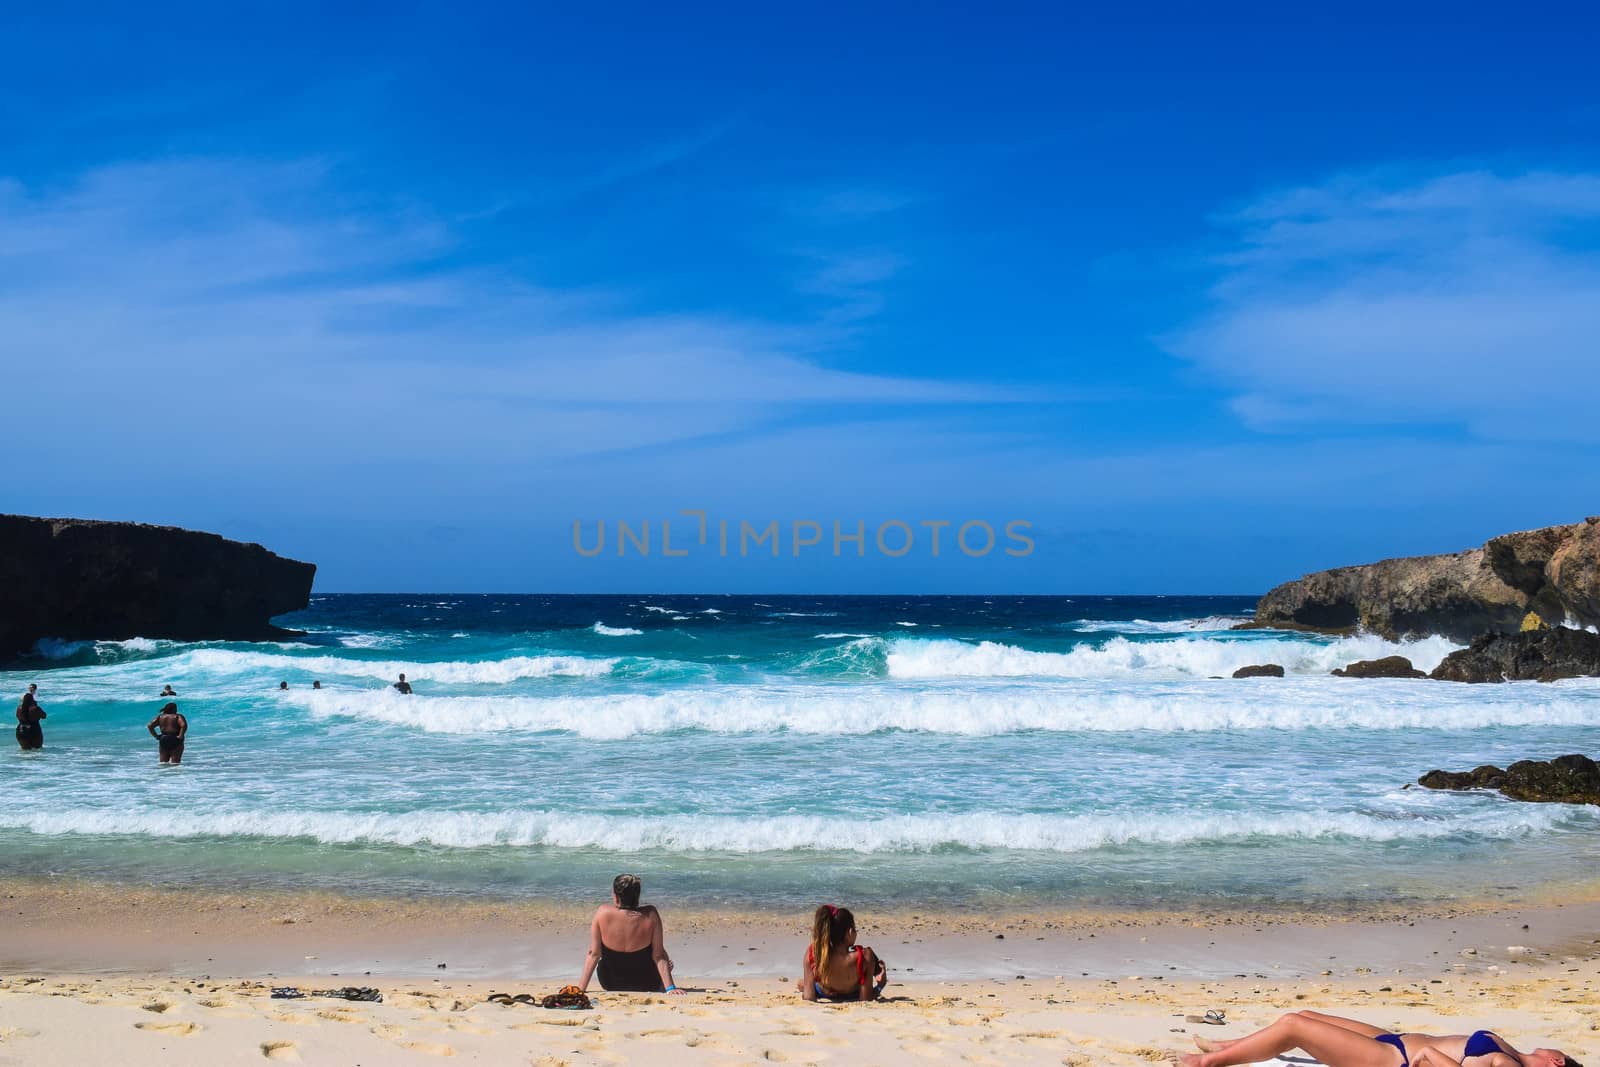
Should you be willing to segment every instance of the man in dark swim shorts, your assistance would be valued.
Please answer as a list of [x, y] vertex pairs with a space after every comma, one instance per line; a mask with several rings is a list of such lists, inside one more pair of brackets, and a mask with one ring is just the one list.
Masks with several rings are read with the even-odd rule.
[[162, 764], [181, 764], [188, 725], [186, 717], [179, 712], [176, 703], [167, 703], [147, 725], [149, 733], [158, 740], [159, 760]]

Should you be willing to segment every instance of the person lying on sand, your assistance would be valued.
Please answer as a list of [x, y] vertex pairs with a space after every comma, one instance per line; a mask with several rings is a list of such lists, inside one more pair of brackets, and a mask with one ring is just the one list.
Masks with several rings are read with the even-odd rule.
[[586, 992], [592, 976], [597, 976], [604, 990], [617, 991], [680, 993], [673, 979], [673, 964], [664, 947], [664, 927], [658, 910], [653, 905], [639, 905], [642, 883], [636, 875], [622, 874], [613, 881], [613, 902], [598, 908], [591, 923], [590, 942], [578, 988]]
[[850, 909], [823, 904], [814, 912], [812, 940], [807, 947], [798, 988], [805, 1000], [814, 1001], [821, 999], [866, 1001], [877, 999], [887, 983], [886, 968], [870, 947], [855, 945], [857, 934], [853, 915]]
[[30, 684], [20, 700], [15, 712], [17, 721], [16, 738], [21, 749], [25, 751], [42, 749], [44, 741], [41, 721], [48, 716], [36, 700], [37, 684]]
[[1173, 1056], [1184, 1067], [1223, 1067], [1268, 1061], [1292, 1049], [1299, 1048], [1328, 1067], [1583, 1067], [1577, 1061], [1557, 1050], [1542, 1048], [1522, 1053], [1491, 1031], [1479, 1030], [1470, 1035], [1435, 1036], [1417, 1033], [1396, 1034], [1363, 1022], [1307, 1010], [1287, 1013], [1271, 1026], [1235, 1041], [1194, 1037], [1202, 1053]]
[[181, 764], [188, 725], [186, 717], [179, 712], [176, 703], [168, 702], [146, 726], [150, 734], [158, 740], [159, 760], [161, 764]]

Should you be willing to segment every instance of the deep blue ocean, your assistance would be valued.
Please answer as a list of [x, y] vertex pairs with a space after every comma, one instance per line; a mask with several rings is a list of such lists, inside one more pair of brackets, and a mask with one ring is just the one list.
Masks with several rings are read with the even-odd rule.
[[[335, 890], [354, 894], [593, 899], [619, 870], [641, 872], [655, 897], [737, 906], [790, 907], [823, 899], [962, 907], [1306, 905], [1325, 908], [1491, 895], [1529, 896], [1589, 879], [1600, 866], [1600, 810], [1403, 788], [1424, 771], [1600, 749], [1600, 680], [1475, 686], [1330, 678], [1331, 667], [1398, 652], [1428, 670], [1455, 646], [1438, 638], [1408, 643], [1228, 629], [1253, 609], [1251, 597], [857, 597], [318, 595], [308, 610], [278, 620], [308, 634], [283, 643], [43, 642], [36, 656], [0, 674], [13, 699], [31, 680], [47, 713], [45, 751], [0, 760], [0, 875], [85, 877], [117, 882]], [[169, 682], [192, 726], [183, 767], [161, 769], [145, 727]], [[1235, 667], [1269, 661], [1287, 667], [1286, 679], [1229, 680]], [[402, 670], [415, 686], [409, 697], [388, 687]]]

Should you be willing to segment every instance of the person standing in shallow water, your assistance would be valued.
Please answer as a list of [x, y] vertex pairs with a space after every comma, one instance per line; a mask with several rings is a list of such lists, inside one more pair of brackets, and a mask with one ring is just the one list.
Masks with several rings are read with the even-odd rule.
[[405, 673], [401, 673], [397, 682], [393, 684], [393, 688], [403, 695], [411, 695], [413, 691], [411, 685], [407, 682]]
[[37, 684], [30, 684], [20, 700], [16, 710], [16, 737], [21, 749], [27, 751], [42, 749], [44, 740], [41, 721], [48, 716], [36, 701]]
[[188, 726], [187, 718], [179, 712], [176, 703], [169, 702], [146, 726], [150, 734], [158, 740], [159, 760], [161, 764], [181, 764]]

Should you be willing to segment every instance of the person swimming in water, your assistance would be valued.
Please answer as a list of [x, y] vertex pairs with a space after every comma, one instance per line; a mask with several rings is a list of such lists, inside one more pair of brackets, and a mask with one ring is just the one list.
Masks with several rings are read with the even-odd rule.
[[36, 700], [37, 684], [30, 684], [20, 700], [15, 712], [17, 721], [16, 738], [22, 751], [41, 750], [45, 741], [40, 721], [48, 716]]
[[1202, 1052], [1175, 1057], [1182, 1067], [1223, 1067], [1268, 1061], [1292, 1049], [1299, 1048], [1327, 1067], [1583, 1067], [1577, 1061], [1557, 1050], [1542, 1048], [1522, 1053], [1492, 1031], [1480, 1030], [1468, 1035], [1436, 1036], [1410, 1032], [1399, 1034], [1356, 1020], [1308, 1010], [1287, 1013], [1272, 1025], [1249, 1036], [1233, 1040], [1194, 1039]]
[[178, 695], [171, 685], [170, 683], [164, 686], [160, 694], [157, 695], [160, 697], [175, 697]]
[[823, 904], [814, 913], [812, 938], [804, 958], [798, 988], [805, 1000], [853, 1000], [866, 1001], [878, 999], [887, 983], [886, 967], [870, 947], [856, 945], [857, 933], [853, 913], [847, 908]]
[[403, 695], [411, 695], [413, 691], [411, 685], [407, 682], [405, 673], [401, 673], [397, 682], [393, 684], [393, 688]]
[[287, 681], [280, 681], [279, 691], [286, 691], [289, 689], [289, 685]]
[[188, 726], [187, 718], [179, 712], [176, 703], [168, 702], [146, 726], [150, 734], [158, 740], [159, 762], [163, 764], [181, 764]]
[[319, 690], [322, 688], [320, 680], [314, 680], [312, 684], [313, 690]]
[[597, 976], [602, 987], [609, 991], [619, 991], [680, 993], [673, 979], [673, 964], [664, 947], [664, 927], [658, 910], [653, 905], [640, 905], [642, 882], [636, 875], [622, 874], [613, 881], [613, 902], [598, 908], [591, 922], [590, 942], [578, 988], [586, 991], [592, 976]]

